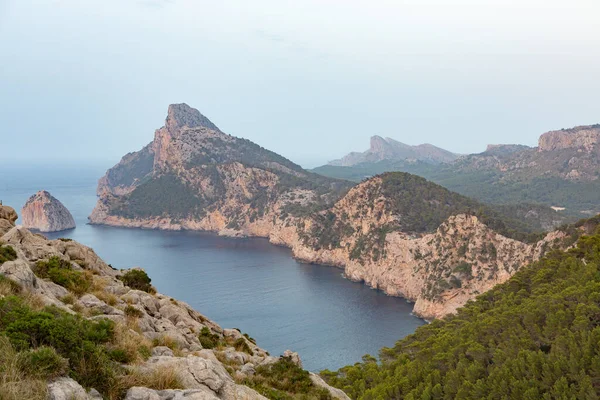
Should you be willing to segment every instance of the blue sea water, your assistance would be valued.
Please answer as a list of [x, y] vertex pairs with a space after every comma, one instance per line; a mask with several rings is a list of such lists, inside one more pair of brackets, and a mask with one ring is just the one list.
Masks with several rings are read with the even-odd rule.
[[22, 167], [13, 165], [0, 167], [0, 200], [20, 211], [27, 198], [38, 190], [47, 190], [61, 201], [72, 213], [77, 224], [76, 229], [47, 235], [51, 238], [69, 237], [91, 247], [107, 262], [118, 268], [142, 267], [148, 272], [159, 291], [184, 301], [223, 327], [240, 329], [256, 339], [259, 346], [277, 356], [287, 349], [299, 352], [305, 367], [310, 370], [335, 369], [359, 361], [364, 354], [376, 355], [381, 347], [394, 345], [395, 341], [414, 332], [424, 321], [411, 315], [413, 305], [401, 298], [389, 297], [362, 284], [349, 281], [342, 277], [342, 270], [325, 266], [303, 264], [293, 260], [289, 250], [269, 244], [267, 240], [253, 238], [243, 239], [223, 238], [211, 234], [195, 232], [174, 232], [118, 228], [87, 225], [87, 218], [96, 203], [96, 181], [108, 166], [64, 166], [48, 165]]

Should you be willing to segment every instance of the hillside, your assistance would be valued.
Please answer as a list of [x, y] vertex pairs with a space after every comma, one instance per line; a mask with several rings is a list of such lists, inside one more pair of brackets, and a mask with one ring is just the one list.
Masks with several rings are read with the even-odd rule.
[[600, 139], [600, 124], [544, 133], [540, 138], [538, 147], [534, 148], [516, 145], [492, 145], [483, 153], [464, 156], [449, 164], [429, 165], [425, 163], [389, 162], [390, 161], [368, 162], [348, 167], [326, 165], [313, 170], [326, 176], [359, 181], [367, 177], [389, 171], [405, 171], [424, 177], [449, 189], [484, 202], [500, 204], [533, 203], [566, 208], [565, 213], [579, 217], [600, 212], [600, 147], [597, 143]]
[[328, 165], [345, 167], [354, 166], [363, 163], [375, 163], [383, 161], [397, 162], [406, 161], [417, 161], [435, 165], [453, 161], [459, 157], [458, 155], [430, 144], [423, 144], [415, 146], [407, 145], [390, 138], [383, 138], [379, 136], [373, 136], [370, 140], [370, 148], [364, 152], [354, 152], [347, 155], [340, 159], [329, 162]]
[[287, 352], [282, 356], [274, 357], [257, 345], [254, 339], [236, 329], [224, 329], [183, 302], [156, 292], [145, 272], [140, 269], [116, 270], [99, 258], [93, 250], [69, 239], [50, 240], [14, 224], [17, 216], [12, 208], [0, 205], [0, 398], [4, 400], [91, 399], [178, 399], [228, 400], [277, 399], [349, 399], [343, 393], [328, 386], [317, 376], [302, 369], [297, 353]]
[[290, 203], [314, 209], [323, 209], [342, 195], [350, 186], [347, 182], [339, 181], [308, 172], [290, 161], [247, 140], [234, 137], [224, 133], [198, 111], [184, 104], [170, 105], [164, 126], [156, 131], [154, 141], [138, 152], [128, 154], [99, 181], [98, 191], [99, 199], [97, 206], [90, 217], [92, 223], [132, 226], [215, 230], [229, 228], [234, 229], [260, 220], [271, 219], [275, 209]]
[[397, 342], [394, 348], [382, 348], [379, 361], [369, 356], [363, 357], [363, 362], [332, 372], [326, 371], [322, 373], [328, 382], [344, 390], [354, 399], [479, 399], [484, 398], [531, 399], [597, 399], [600, 395], [598, 362], [600, 358], [598, 317], [600, 313], [597, 297], [600, 290], [600, 233], [596, 222], [587, 226], [591, 235], [580, 238], [576, 247], [568, 251], [558, 251], [521, 270], [507, 282], [494, 288], [459, 310], [457, 314], [418, 329], [413, 335]]
[[[370, 179], [356, 186], [330, 209], [307, 217], [298, 222], [296, 231], [275, 232], [270, 241], [291, 246], [295, 256], [301, 260], [343, 267], [347, 278], [365, 283], [389, 294], [401, 296], [415, 302], [414, 313], [427, 318], [439, 318], [451, 313], [471, 299], [510, 278], [524, 265], [538, 258], [553, 247], [560, 247], [568, 234], [562, 230], [543, 234], [528, 230], [523, 218], [509, 218], [497, 210], [455, 193], [419, 177], [403, 173], [388, 173]], [[292, 235], [297, 235], [298, 239], [291, 240]]]
[[139, 152], [128, 154], [98, 182], [99, 201], [90, 218], [91, 223], [130, 227], [177, 230], [181, 229], [211, 231], [221, 235], [266, 237], [273, 243], [291, 248], [294, 257], [302, 261], [341, 267], [348, 278], [415, 302], [415, 313], [427, 318], [438, 318], [453, 312], [475, 296], [508, 279], [523, 265], [538, 258], [565, 234], [557, 231], [544, 236], [541, 232], [564, 222], [559, 213], [541, 206], [490, 207], [413, 175], [402, 173], [385, 174], [371, 178], [350, 189], [348, 182], [323, 177], [306, 171], [289, 161], [248, 141], [224, 134], [204, 116], [186, 105], [171, 105], [164, 127], [156, 131], [154, 141]]

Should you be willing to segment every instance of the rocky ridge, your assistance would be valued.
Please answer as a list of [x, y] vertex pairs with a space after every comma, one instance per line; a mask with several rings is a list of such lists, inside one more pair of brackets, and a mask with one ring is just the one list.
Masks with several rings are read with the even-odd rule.
[[33, 229], [43, 232], [56, 232], [64, 230], [71, 229], [76, 227], [74, 219], [69, 211], [59, 200], [52, 196], [49, 192], [42, 190], [31, 196], [22, 208], [21, 215], [23, 220], [23, 224], [26, 228]]
[[[100, 180], [98, 191], [100, 198], [90, 218], [91, 223], [140, 228], [176, 230], [203, 230], [229, 236], [253, 236], [269, 238], [272, 243], [292, 248], [293, 256], [302, 261], [343, 267], [348, 278], [364, 282], [389, 294], [415, 301], [415, 313], [426, 318], [438, 318], [451, 313], [477, 295], [506, 280], [522, 266], [537, 258], [561, 240], [563, 233], [552, 233], [536, 243], [526, 243], [500, 234], [475, 216], [460, 212], [437, 219], [427, 232], [410, 232], [396, 222], [410, 218], [411, 209], [395, 210], [390, 204], [394, 197], [413, 197], [413, 201], [427, 201], [431, 206], [423, 218], [445, 210], [445, 205], [435, 206], [442, 200], [452, 193], [440, 193], [441, 198], [421, 199], [414, 191], [427, 187], [424, 193], [440, 192], [437, 188], [418, 183], [412, 189], [383, 192], [382, 177], [372, 178], [353, 188], [344, 196], [335, 198], [328, 189], [334, 182], [308, 183], [309, 173], [288, 161], [248, 142], [202, 126], [191, 128], [182, 123], [172, 123], [175, 114], [187, 109], [185, 105], [171, 106], [165, 126], [157, 130], [154, 141], [140, 152], [128, 155]], [[157, 193], [168, 188], [169, 196], [157, 202]], [[180, 206], [193, 198], [185, 210]]]
[[378, 136], [372, 136], [370, 140], [370, 148], [364, 152], [353, 152], [340, 159], [329, 162], [328, 165], [348, 167], [363, 163], [374, 163], [386, 160], [393, 160], [398, 161], [402, 160], [421, 161], [432, 164], [448, 163], [457, 159], [459, 155], [440, 148], [430, 144], [423, 144], [415, 146], [410, 146], [390, 138], [385, 138]]
[[[265, 399], [262, 395], [244, 384], [260, 377], [260, 371], [283, 360], [301, 366], [297, 353], [287, 352], [281, 357], [273, 357], [255, 344], [254, 340], [235, 329], [224, 329], [186, 304], [152, 290], [133, 289], [125, 284], [123, 277], [128, 272], [115, 270], [96, 255], [92, 249], [71, 240], [49, 240], [20, 226], [15, 226], [16, 212], [10, 207], [0, 206], [0, 248], [12, 248], [16, 252], [10, 261], [0, 260], [0, 277], [8, 278], [27, 294], [29, 301], [42, 306], [53, 306], [69, 314], [79, 314], [92, 321], [110, 319], [115, 325], [115, 330], [132, 344], [147, 346], [151, 353], [149, 357], [124, 367], [133, 374], [150, 376], [161, 371], [173, 371], [181, 388], [160, 390], [136, 386], [129, 388], [125, 397], [127, 400], [194, 399]], [[37, 277], [38, 264], [54, 260], [91, 279], [91, 287], [85, 293], [73, 292], [50, 279]], [[87, 391], [71, 378], [61, 377], [48, 384], [49, 399], [89, 399], [102, 398], [95, 390]], [[316, 375], [310, 374], [312, 386], [327, 398], [348, 399], [343, 392], [328, 386]]]

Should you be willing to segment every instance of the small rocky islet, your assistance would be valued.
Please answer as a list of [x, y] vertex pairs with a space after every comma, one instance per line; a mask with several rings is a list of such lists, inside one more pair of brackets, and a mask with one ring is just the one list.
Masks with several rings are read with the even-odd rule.
[[22, 208], [21, 213], [24, 227], [46, 233], [62, 231], [75, 228], [76, 226], [73, 216], [67, 208], [57, 199], [47, 191], [41, 190], [30, 197]]

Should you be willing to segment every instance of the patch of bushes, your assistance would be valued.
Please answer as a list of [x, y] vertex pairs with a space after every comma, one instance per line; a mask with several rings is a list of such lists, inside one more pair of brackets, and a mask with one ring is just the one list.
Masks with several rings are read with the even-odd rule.
[[27, 306], [20, 297], [8, 296], [0, 300], [0, 335], [6, 336], [17, 351], [25, 352], [34, 351], [24, 357], [29, 362], [39, 366], [45, 366], [47, 375], [52, 372], [59, 375], [63, 367], [59, 360], [51, 354], [49, 350], [35, 351], [43, 346], [52, 347], [57, 354], [64, 358], [69, 360], [69, 375], [85, 387], [94, 387], [107, 396], [113, 391], [119, 369], [111, 360], [104, 345], [112, 339], [114, 334], [114, 323], [109, 320], [90, 321], [75, 315], [71, 315], [53, 307], [47, 307], [42, 311], [34, 311]]
[[79, 296], [89, 291], [93, 282], [91, 276], [90, 276], [84, 272], [74, 270], [70, 262], [62, 259], [56, 256], [54, 256], [46, 261], [38, 261], [34, 268], [34, 273], [41, 278], [46, 278], [59, 285], [64, 287]]
[[283, 357], [274, 364], [260, 366], [256, 368], [256, 375], [243, 381], [243, 383], [265, 396], [272, 399], [290, 400], [296, 398], [309, 399], [330, 400], [332, 397], [328, 391], [315, 385], [310, 378], [309, 372], [304, 370], [292, 362], [291, 358]]
[[17, 258], [17, 254], [13, 247], [12, 247], [8, 245], [3, 245], [5, 246], [0, 246], [0, 265], [8, 261], [13, 261]]
[[132, 289], [144, 291], [150, 293], [154, 293], [154, 289], [151, 284], [151, 279], [144, 270], [138, 269], [133, 269], [128, 271], [124, 274], [122, 276], [118, 277], [124, 284]]
[[216, 334], [211, 333], [210, 329], [207, 327], [203, 327], [198, 337], [199, 341], [203, 348], [208, 349], [212, 349], [217, 347], [220, 343], [220, 336]]
[[234, 342], [233, 346], [237, 351], [244, 352], [252, 356], [254, 354], [253, 352], [244, 338], [239, 338]]

